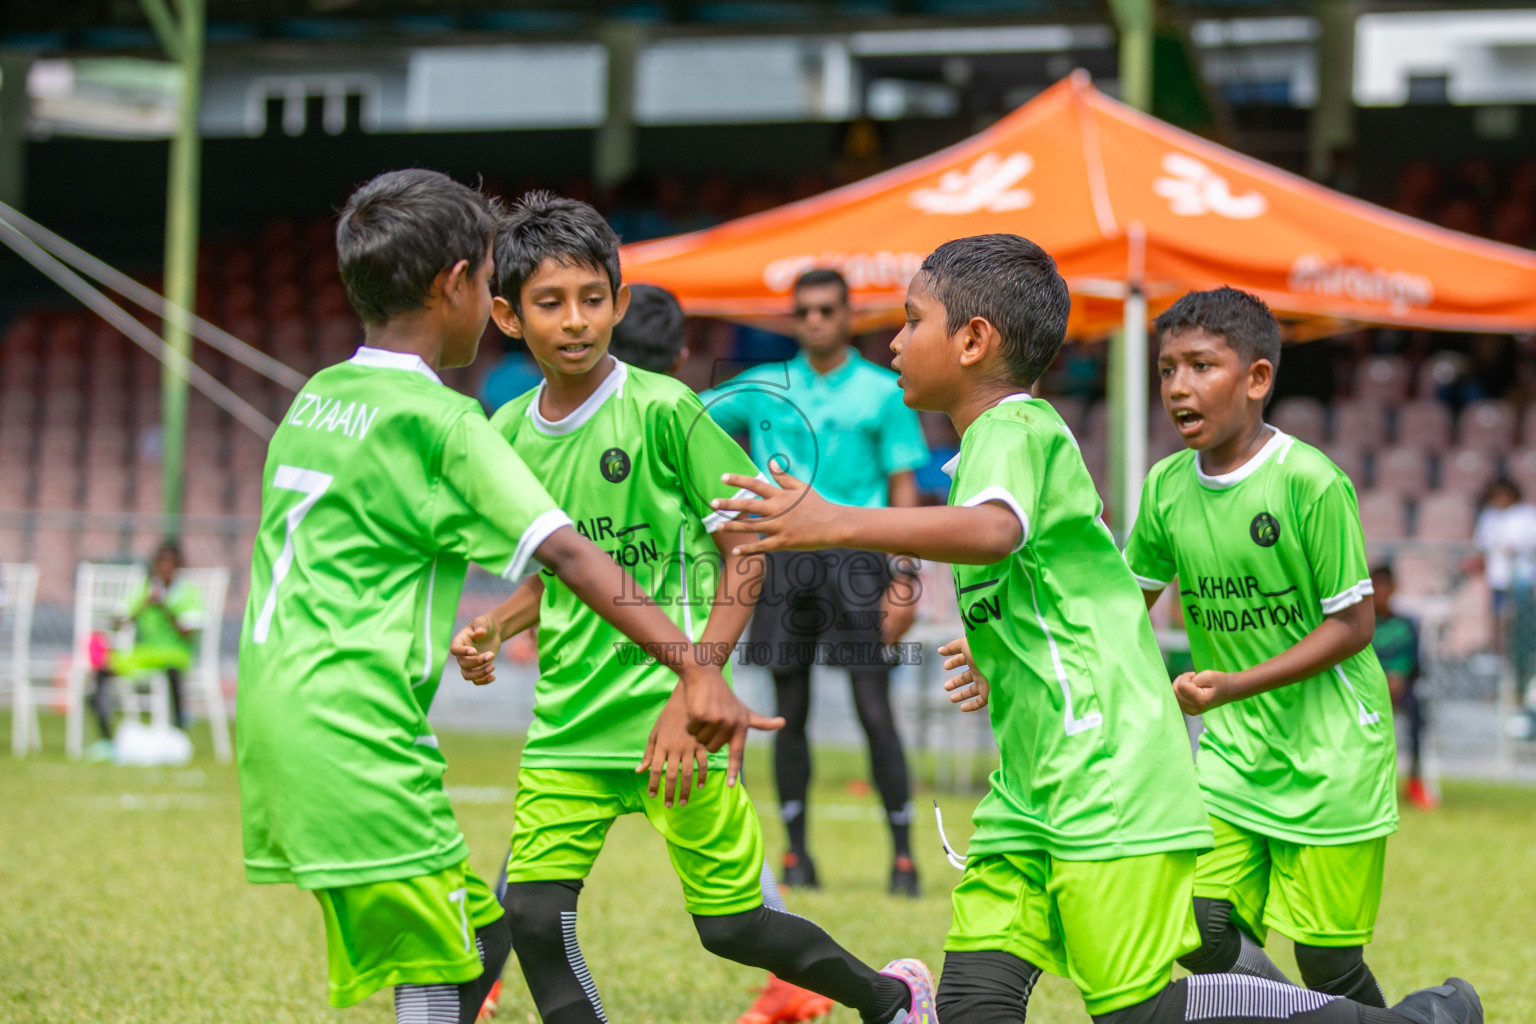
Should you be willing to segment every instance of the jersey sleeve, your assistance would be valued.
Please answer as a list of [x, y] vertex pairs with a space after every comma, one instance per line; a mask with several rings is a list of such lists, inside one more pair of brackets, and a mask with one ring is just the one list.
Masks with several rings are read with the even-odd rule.
[[666, 425], [666, 445], [682, 483], [682, 499], [689, 509], [702, 520], [707, 530], [712, 533], [735, 514], [711, 509], [712, 500], [753, 496], [752, 492], [725, 484], [721, 478], [725, 473], [762, 477], [750, 458], [705, 407], [700, 396], [685, 391], [679, 394]]
[[1318, 492], [1306, 497], [1301, 518], [1303, 547], [1307, 554], [1323, 615], [1332, 615], [1354, 605], [1373, 593], [1359, 512], [1353, 487], [1342, 474], [1338, 474]]
[[955, 506], [974, 507], [991, 502], [1006, 506], [1020, 522], [1021, 532], [1013, 552], [1021, 550], [1029, 540], [1031, 519], [1036, 510], [1042, 470], [1037, 460], [1037, 448], [1020, 443], [1025, 438], [1021, 432], [1016, 437], [1004, 432], [1008, 428], [987, 424], [972, 426], [963, 441], [960, 462], [952, 487], [951, 504]]
[[749, 434], [750, 430], [756, 393], [751, 389], [727, 385], [723, 387], [706, 390], [696, 396], [707, 411], [710, 418], [728, 435]]
[[1171, 584], [1176, 573], [1176, 563], [1158, 501], [1158, 476], [1154, 472], [1143, 486], [1137, 517], [1127, 541], [1124, 553], [1126, 563], [1144, 591], [1159, 591]]
[[462, 415], [449, 431], [441, 457], [441, 484], [432, 522], [433, 535], [442, 546], [461, 545], [468, 558], [509, 580], [517, 581], [534, 568], [532, 554], [553, 532], [572, 522], [557, 506], [511, 446], [477, 412]]
[[879, 448], [882, 470], [886, 476], [917, 469], [928, 462], [929, 451], [917, 413], [905, 405], [900, 388], [893, 388], [882, 403], [879, 424]]
[[185, 631], [201, 629], [206, 625], [206, 613], [199, 589], [189, 583], [184, 583], [172, 590], [167, 599], [167, 609], [171, 614], [178, 628]]

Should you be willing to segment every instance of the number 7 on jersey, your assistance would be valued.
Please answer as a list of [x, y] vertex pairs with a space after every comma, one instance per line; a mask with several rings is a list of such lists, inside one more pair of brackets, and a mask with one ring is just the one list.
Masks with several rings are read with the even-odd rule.
[[264, 643], [268, 636], [277, 601], [278, 588], [290, 569], [294, 560], [294, 535], [306, 515], [331, 484], [332, 475], [286, 465], [276, 467], [272, 484], [273, 488], [295, 491], [305, 496], [286, 513], [286, 533], [284, 546], [277, 560], [273, 563], [271, 584], [253, 632], [253, 641], [258, 644]]

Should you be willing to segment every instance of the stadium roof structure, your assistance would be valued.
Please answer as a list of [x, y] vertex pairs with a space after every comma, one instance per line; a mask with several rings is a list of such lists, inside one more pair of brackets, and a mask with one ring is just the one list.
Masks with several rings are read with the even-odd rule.
[[1143, 297], [1154, 314], [1186, 291], [1229, 284], [1261, 295], [1288, 324], [1293, 339], [1333, 333], [1345, 322], [1498, 332], [1536, 330], [1536, 253], [1446, 230], [1336, 192], [1163, 123], [1099, 93], [1084, 72], [1076, 72], [978, 135], [919, 160], [824, 194], [695, 233], [626, 246], [622, 254], [625, 278], [672, 289], [689, 313], [752, 320], [784, 317], [795, 276], [810, 267], [838, 266], [849, 280], [860, 319], [867, 325], [899, 322], [906, 288], [924, 256], [946, 240], [974, 234], [1010, 231], [1031, 238], [1053, 254], [1073, 294], [1072, 335], [1096, 337], [1127, 323], [1127, 296]]

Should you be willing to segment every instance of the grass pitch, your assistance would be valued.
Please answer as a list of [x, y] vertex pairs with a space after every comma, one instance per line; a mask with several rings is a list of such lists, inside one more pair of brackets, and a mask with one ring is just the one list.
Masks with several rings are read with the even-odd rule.
[[[325, 1002], [325, 959], [320, 915], [312, 897], [290, 887], [247, 885], [242, 871], [235, 771], [204, 756], [182, 769], [141, 769], [67, 763], [61, 758], [62, 731], [56, 719], [45, 725], [48, 755], [20, 761], [0, 757], [0, 1023], [137, 1022], [152, 1024], [186, 1021], [386, 1024], [393, 1020], [391, 997], [382, 992], [349, 1011], [332, 1011]], [[1444, 809], [1429, 815], [1404, 807], [1402, 831], [1390, 842], [1383, 910], [1368, 958], [1390, 998], [1459, 973], [1479, 986], [1491, 1024], [1523, 1024], [1536, 1018], [1536, 790], [1449, 784]], [[582, 898], [581, 941], [611, 1019], [623, 1022], [729, 1023], [747, 1006], [762, 974], [716, 959], [700, 949], [661, 841], [638, 815], [618, 821]], [[788, 893], [791, 909], [821, 923], [855, 953], [878, 965], [895, 956], [923, 956], [937, 971], [949, 915], [948, 890], [958, 875], [943, 861], [923, 791], [915, 840], [926, 896], [913, 903], [884, 895], [890, 853], [873, 794], [863, 792], [864, 759], [857, 752], [821, 751], [817, 756], [810, 838], [825, 888], [816, 894]], [[503, 736], [444, 733], [451, 794], [476, 867], [490, 879], [508, 842], [518, 742]], [[1088, 1020], [1070, 983], [1047, 976], [1029, 1007], [1032, 1024]], [[749, 760], [749, 774], [775, 860], [781, 848], [765, 748], [755, 747]], [[500, 1022], [536, 1021], [515, 961], [508, 966]], [[940, 796], [953, 842], [963, 851], [974, 797]], [[1295, 977], [1288, 942], [1276, 937], [1270, 952]], [[832, 1021], [856, 1024], [857, 1015], [840, 1007]]]

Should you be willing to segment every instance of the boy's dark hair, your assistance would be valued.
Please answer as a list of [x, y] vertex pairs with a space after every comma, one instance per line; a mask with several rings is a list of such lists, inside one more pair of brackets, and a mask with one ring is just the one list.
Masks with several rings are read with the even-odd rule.
[[375, 325], [425, 306], [437, 275], [465, 259], [472, 274], [480, 270], [496, 228], [497, 202], [439, 172], [419, 168], [382, 173], [354, 191], [337, 220], [336, 243], [341, 277], [351, 304], [366, 324]]
[[952, 335], [977, 316], [988, 320], [1001, 335], [1003, 356], [1014, 383], [1027, 387], [1034, 384], [1056, 358], [1064, 341], [1070, 308], [1070, 295], [1052, 257], [1034, 242], [1014, 234], [991, 234], [961, 238], [943, 244], [925, 259], [921, 267], [931, 291], [946, 308], [946, 332]]
[[169, 554], [174, 557], [178, 565], [185, 565], [185, 560], [179, 543], [176, 539], [167, 537], [158, 544], [150, 563], [158, 561], [162, 555]]
[[1523, 499], [1523, 493], [1521, 487], [1511, 478], [1507, 476], [1499, 476], [1487, 485], [1482, 496], [1482, 504], [1487, 505], [1491, 500], [1494, 494], [1501, 490], [1510, 493], [1517, 504]]
[[1373, 580], [1379, 578], [1383, 579], [1389, 583], [1395, 583], [1395, 573], [1391, 564], [1385, 563], [1381, 563], [1370, 569], [1369, 576]]
[[1277, 375], [1281, 356], [1281, 341], [1278, 323], [1264, 301], [1249, 293], [1227, 286], [1214, 289], [1188, 292], [1154, 321], [1154, 333], [1159, 342], [1167, 335], [1198, 329], [1220, 338], [1237, 353], [1245, 367], [1260, 359], [1269, 360]]
[[613, 329], [609, 351], [619, 360], [644, 370], [664, 373], [670, 371], [685, 342], [685, 317], [677, 299], [667, 290], [654, 285], [632, 284], [630, 290], [630, 302], [625, 316]]
[[806, 287], [819, 287], [829, 285], [836, 285], [840, 291], [842, 303], [846, 305], [849, 300], [850, 291], [846, 279], [839, 270], [828, 268], [813, 268], [800, 274], [793, 285], [792, 294], [797, 292]]
[[495, 255], [499, 294], [521, 315], [521, 288], [547, 258], [567, 267], [590, 267], [605, 272], [615, 298], [621, 283], [618, 237], [605, 219], [588, 203], [557, 196], [545, 190], [536, 190], [526, 194], [516, 203], [496, 234]]

